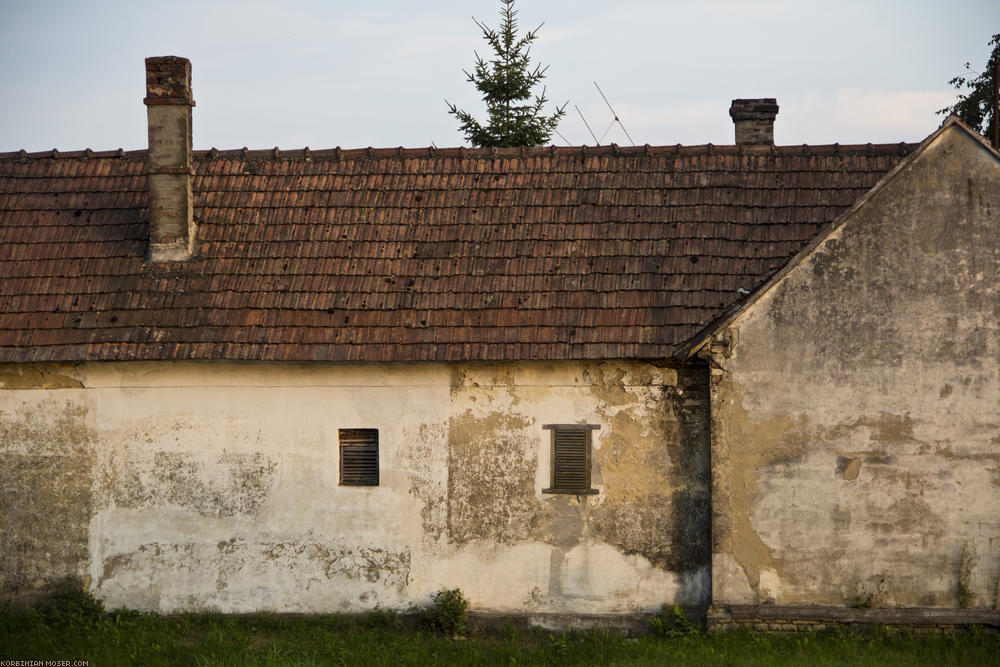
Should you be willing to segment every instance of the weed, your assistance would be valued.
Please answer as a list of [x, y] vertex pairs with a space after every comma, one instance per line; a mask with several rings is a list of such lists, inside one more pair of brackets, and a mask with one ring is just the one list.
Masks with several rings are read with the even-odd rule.
[[660, 615], [651, 618], [649, 622], [651, 630], [656, 637], [674, 638], [697, 635], [700, 631], [697, 625], [690, 621], [683, 610], [676, 604], [669, 613], [668, 608], [665, 604]]
[[105, 611], [103, 603], [92, 596], [78, 577], [68, 576], [51, 582], [46, 589], [46, 598], [38, 610], [42, 622], [51, 627], [89, 627], [101, 621]]
[[508, 619], [504, 621], [501, 629], [501, 633], [505, 641], [509, 643], [514, 643], [518, 641], [520, 637], [520, 633], [518, 629], [511, 620]]
[[443, 589], [432, 595], [432, 603], [426, 612], [427, 621], [431, 628], [447, 636], [456, 637], [464, 635], [467, 623], [466, 613], [470, 602], [465, 598], [459, 588], [453, 589]]
[[971, 606], [975, 599], [975, 594], [972, 588], [971, 579], [973, 570], [976, 564], [977, 560], [974, 550], [966, 543], [964, 543], [959, 556], [956, 569], [956, 599], [960, 608], [967, 608]]
[[621, 632], [615, 629], [599, 628], [591, 628], [584, 633], [584, 638], [587, 644], [593, 647], [601, 649], [612, 649], [623, 643], [623, 637]]
[[386, 629], [400, 627], [399, 615], [394, 611], [377, 606], [364, 617], [365, 625], [370, 629]]
[[548, 649], [550, 653], [550, 662], [557, 665], [565, 663], [565, 659], [569, 653], [572, 636], [566, 632], [561, 633], [549, 635], [548, 642]]

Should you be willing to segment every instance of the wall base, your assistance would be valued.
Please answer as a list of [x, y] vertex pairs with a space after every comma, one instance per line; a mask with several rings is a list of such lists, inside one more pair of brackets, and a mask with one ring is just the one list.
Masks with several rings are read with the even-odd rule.
[[836, 627], [865, 630], [881, 625], [904, 631], [942, 633], [967, 630], [974, 625], [986, 630], [1000, 631], [1000, 610], [980, 609], [894, 608], [859, 609], [829, 606], [740, 605], [713, 605], [707, 610], [706, 625], [709, 632], [722, 632], [743, 628], [756, 630], [784, 632], [813, 631]]
[[[615, 630], [630, 635], [642, 635], [650, 633], [650, 621], [656, 614], [636, 612], [597, 614], [591, 613], [556, 612], [539, 612], [529, 613], [523, 612], [509, 613], [485, 611], [468, 611], [469, 628], [475, 631], [501, 631], [507, 627], [513, 627], [520, 631], [529, 631], [537, 629], [553, 632], [562, 632], [572, 630]], [[692, 623], [704, 628], [705, 616], [705, 607], [681, 605], [681, 609]]]

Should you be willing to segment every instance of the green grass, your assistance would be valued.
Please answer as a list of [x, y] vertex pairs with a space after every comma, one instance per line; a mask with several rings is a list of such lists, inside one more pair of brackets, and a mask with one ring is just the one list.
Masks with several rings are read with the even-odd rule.
[[392, 613], [378, 612], [365, 616], [305, 616], [271, 615], [229, 616], [214, 614], [162, 616], [120, 610], [106, 614], [79, 612], [55, 614], [40, 610], [0, 611], [0, 660], [88, 660], [91, 666], [116, 665], [559, 665], [843, 665], [1000, 665], [1000, 634], [975, 631], [956, 635], [908, 635], [879, 631], [863, 634], [832, 632], [786, 636], [739, 633], [708, 636], [698, 633], [674, 637], [644, 636], [632, 639], [610, 631], [554, 633], [516, 630], [512, 624], [492, 632], [474, 632], [468, 639], [447, 639]]

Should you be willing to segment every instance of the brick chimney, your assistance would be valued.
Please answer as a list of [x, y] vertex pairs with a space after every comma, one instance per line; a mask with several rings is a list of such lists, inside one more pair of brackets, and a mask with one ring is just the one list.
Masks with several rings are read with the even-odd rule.
[[150, 234], [149, 257], [152, 262], [181, 261], [191, 258], [194, 253], [197, 229], [193, 217], [192, 185], [193, 169], [191, 160], [192, 146], [192, 108], [195, 104], [191, 91], [191, 67], [189, 59], [172, 56], [146, 58], [146, 96], [143, 101], [147, 108], [149, 146], [146, 169], [149, 191], [149, 220]]
[[775, 98], [759, 98], [757, 99], [733, 99], [729, 112], [735, 124], [735, 139], [737, 144], [774, 145], [773, 133], [774, 121], [779, 109]]

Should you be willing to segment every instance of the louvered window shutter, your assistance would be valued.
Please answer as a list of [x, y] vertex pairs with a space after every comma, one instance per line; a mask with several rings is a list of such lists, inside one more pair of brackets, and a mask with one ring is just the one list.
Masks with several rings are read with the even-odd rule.
[[378, 429], [339, 429], [340, 453], [340, 484], [348, 486], [377, 486], [379, 482], [378, 441]]
[[597, 490], [591, 489], [591, 458], [592, 432], [600, 427], [594, 425], [576, 424], [574, 425], [546, 425], [544, 428], [552, 431], [551, 440], [551, 488], [542, 490], [545, 493], [597, 494]]
[[556, 429], [554, 436], [553, 463], [554, 467], [553, 482], [553, 487], [562, 490], [578, 490], [584, 493], [589, 487], [589, 460], [588, 451], [589, 431]]

